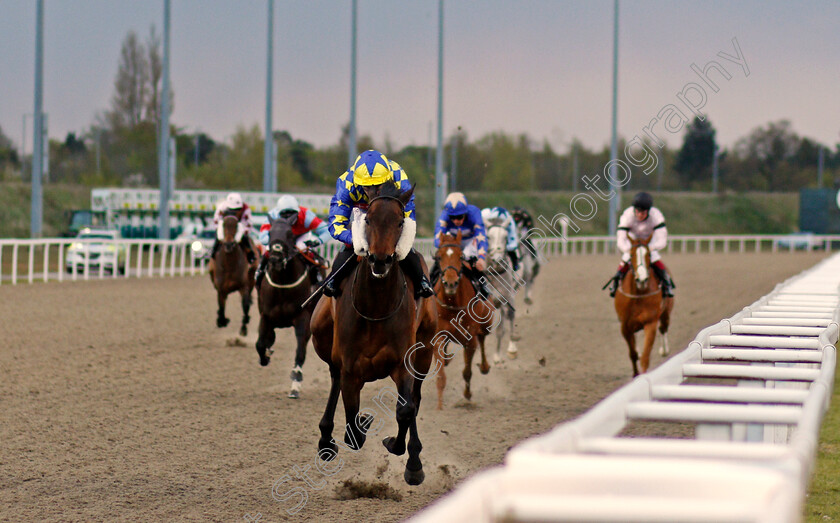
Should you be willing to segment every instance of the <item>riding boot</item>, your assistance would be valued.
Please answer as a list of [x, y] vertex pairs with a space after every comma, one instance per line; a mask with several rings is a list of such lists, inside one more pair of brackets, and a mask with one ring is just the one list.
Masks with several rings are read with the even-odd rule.
[[258, 267], [255, 276], [255, 284], [258, 290], [260, 288], [260, 284], [264, 274], [267, 263], [268, 256], [262, 256]]
[[440, 277], [441, 271], [438, 258], [437, 260], [436, 258], [431, 269], [429, 278], [432, 286], [436, 284], [439, 277]]
[[247, 235], [243, 235], [243, 237], [240, 243], [246, 255], [247, 260], [250, 265], [256, 260], [256, 256], [252, 248], [250, 240]]
[[216, 254], [218, 251], [221, 242], [220, 242], [217, 237], [214, 241], [214, 243], [209, 256], [211, 258], [209, 259], [214, 259]]
[[341, 292], [340, 288], [341, 280], [354, 269], [357, 264], [355, 254], [352, 248], [345, 248], [337, 254], [333, 262], [332, 270], [323, 289], [324, 295], [331, 297], [335, 297], [340, 296]]
[[486, 299], [489, 297], [489, 293], [485, 283], [487, 280], [483, 272], [477, 269], [474, 264], [471, 268], [464, 267], [463, 271], [464, 273], [472, 283], [477, 294], [482, 299]]
[[674, 297], [673, 290], [676, 287], [666, 269], [660, 266], [659, 262], [651, 265], [652, 270], [654, 271], [661, 283], [662, 297]]
[[519, 263], [519, 259], [518, 252], [514, 249], [515, 250], [507, 251], [507, 253], [511, 261], [512, 268], [514, 272], [518, 271], [520, 266]]
[[621, 281], [625, 273], [620, 270], [609, 280], [608, 284], [610, 285], [609, 291], [610, 297], [614, 298]]
[[406, 257], [399, 262], [400, 266], [405, 274], [411, 279], [414, 285], [414, 298], [418, 299], [422, 297], [430, 297], [434, 295], [434, 291], [429, 281], [424, 274], [419, 254], [412, 248]]

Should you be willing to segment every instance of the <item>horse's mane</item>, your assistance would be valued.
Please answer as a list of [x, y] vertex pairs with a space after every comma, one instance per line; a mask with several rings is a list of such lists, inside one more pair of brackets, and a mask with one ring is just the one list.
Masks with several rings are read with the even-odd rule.
[[457, 237], [449, 234], [443, 234], [440, 240], [439, 244], [442, 248], [445, 245], [452, 245], [456, 246], [460, 248], [460, 244], [457, 240]]

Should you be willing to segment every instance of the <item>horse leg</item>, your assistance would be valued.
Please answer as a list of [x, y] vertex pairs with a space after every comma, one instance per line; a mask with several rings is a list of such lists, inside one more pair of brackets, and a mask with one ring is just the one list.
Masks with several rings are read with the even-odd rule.
[[[505, 324], [503, 316], [498, 324], [496, 331], [496, 335], [497, 343], [496, 352], [493, 358], [494, 365], [498, 365], [506, 363], [501, 356], [501, 349], [502, 341], [506, 331]], [[501, 308], [497, 309], [498, 314], [503, 315]]]
[[486, 375], [490, 370], [490, 366], [487, 360], [485, 352], [485, 342], [486, 334], [479, 334], [477, 335], [481, 358], [481, 362], [478, 366], [481, 373]]
[[294, 324], [297, 344], [295, 358], [295, 364], [291, 372], [291, 381], [292, 379], [291, 389], [288, 395], [289, 398], [296, 399], [300, 397], [300, 391], [303, 378], [302, 367], [304, 363], [306, 354], [306, 347], [311, 335], [310, 326], [310, 315], [304, 312], [295, 320]]
[[227, 294], [221, 291], [217, 293], [217, 301], [218, 305], [216, 325], [220, 328], [226, 327], [229, 323], [229, 319], [225, 317], [225, 309]]
[[633, 372], [634, 377], [638, 376], [639, 373], [637, 365], [638, 358], [638, 354], [635, 348], [635, 334], [628, 326], [623, 324], [622, 327], [622, 335], [626, 341], [629, 351], [629, 356], [632, 364]]
[[477, 346], [477, 342], [474, 337], [464, 346], [464, 355], [465, 365], [462, 374], [465, 382], [465, 386], [463, 394], [467, 400], [471, 400], [472, 394], [470, 384], [471, 386], [472, 367], [471, 369], [472, 362]]
[[269, 364], [270, 360], [270, 356], [274, 351], [270, 349], [275, 341], [275, 334], [273, 326], [271, 326], [270, 321], [263, 315], [261, 315], [258, 330], [258, 338], [255, 346], [259, 356], [261, 366], [265, 366]]
[[419, 456], [422, 449], [416, 422], [421, 400], [421, 394], [422, 380], [414, 379], [414, 383], [412, 389], [413, 395], [412, 399], [414, 404], [413, 415], [409, 427], [409, 435], [408, 448], [409, 456], [404, 474], [405, 481], [410, 485], [420, 485], [424, 480], [425, 475], [422, 468], [422, 463]]
[[659, 350], [659, 354], [664, 357], [668, 355], [670, 351], [668, 341], [667, 333], [670, 321], [670, 315], [673, 305], [674, 298], [666, 298], [663, 300], [662, 311], [659, 320], [659, 330], [662, 335], [662, 339], [663, 343]]
[[332, 437], [332, 433], [334, 426], [334, 417], [340, 390], [340, 381], [339, 370], [332, 365], [330, 365], [331, 386], [324, 414], [319, 424], [319, 428], [321, 435], [318, 445], [319, 450], [318, 457], [326, 461], [331, 461], [336, 457], [338, 450], [337, 446]]
[[515, 331], [515, 312], [514, 307], [508, 306], [507, 314], [510, 325], [511, 333], [508, 347], [507, 351], [509, 359], [516, 359], [518, 353], [518, 349], [515, 342], [521, 339], [519, 335]]
[[411, 390], [412, 384], [410, 375], [402, 369], [399, 369], [391, 376], [397, 385], [399, 397], [396, 410], [396, 418], [398, 425], [397, 437], [387, 437], [383, 439], [383, 444], [389, 452], [395, 455], [404, 455], [406, 448], [406, 437], [412, 417], [416, 408], [411, 400]]
[[646, 373], [649, 368], [650, 354], [656, 337], [657, 321], [648, 322], [644, 327], [644, 339], [643, 348], [640, 360], [641, 373]]
[[439, 370], [436, 381], [437, 395], [438, 400], [437, 403], [437, 410], [442, 410], [443, 406], [443, 396], [447, 380], [445, 372], [445, 366], [443, 358], [436, 347], [433, 350], [433, 357], [436, 362], [436, 366]]
[[365, 442], [367, 430], [373, 420], [370, 416], [364, 415], [359, 418], [360, 394], [362, 387], [361, 380], [357, 377], [350, 376], [349, 372], [343, 371], [341, 377], [341, 392], [345, 409], [345, 416], [346, 424], [344, 441], [352, 450], [358, 450], [362, 448]]
[[249, 312], [251, 304], [251, 295], [250, 288], [244, 288], [240, 290], [243, 313], [242, 324], [239, 332], [241, 336], [247, 336], [247, 325], [250, 319]]

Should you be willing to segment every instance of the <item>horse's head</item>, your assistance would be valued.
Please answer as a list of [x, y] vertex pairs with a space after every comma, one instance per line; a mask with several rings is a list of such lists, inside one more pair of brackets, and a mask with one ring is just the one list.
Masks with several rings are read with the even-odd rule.
[[288, 219], [280, 218], [274, 220], [269, 218], [270, 227], [269, 234], [269, 264], [276, 267], [281, 270], [284, 269], [289, 260], [297, 253], [294, 240], [294, 235], [292, 231], [292, 225]]
[[502, 225], [501, 222], [493, 221], [489, 221], [486, 229], [488, 245], [488, 258], [492, 264], [498, 266], [504, 261], [508, 236], [507, 228]]
[[233, 251], [237, 244], [236, 237], [238, 230], [238, 221], [235, 215], [226, 215], [223, 221], [223, 228], [224, 238], [223, 243], [225, 252], [229, 253]]
[[647, 289], [649, 283], [651, 270], [650, 269], [650, 252], [647, 246], [650, 238], [639, 240], [632, 240], [631, 261], [637, 290], [643, 291]]
[[367, 258], [373, 277], [378, 278], [384, 278], [399, 258], [397, 251], [403, 235], [406, 221], [405, 208], [413, 194], [413, 188], [401, 193], [394, 182], [387, 182], [371, 192], [369, 207], [365, 220], [365, 235], [368, 245], [368, 253]]
[[440, 278], [445, 294], [452, 297], [456, 294], [463, 267], [464, 255], [461, 247], [462, 235], [460, 229], [456, 236], [442, 235], [438, 249], [435, 257], [437, 260], [441, 269], [441, 274]]

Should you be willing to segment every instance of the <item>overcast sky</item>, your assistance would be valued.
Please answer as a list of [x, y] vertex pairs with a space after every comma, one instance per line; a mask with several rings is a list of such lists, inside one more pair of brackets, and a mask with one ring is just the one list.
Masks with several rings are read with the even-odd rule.
[[[706, 97], [702, 112], [708, 115], [724, 148], [767, 122], [789, 118], [796, 132], [832, 146], [840, 140], [840, 4], [836, 1], [620, 1], [618, 133], [630, 139], [648, 127], [672, 146], [680, 146], [683, 132], [672, 133], [651, 122], [670, 103], [691, 117], [692, 113], [676, 95], [689, 85], [688, 100], [700, 104], [702, 95], [688, 84], [701, 86]], [[461, 126], [472, 141], [493, 130], [525, 134], [563, 150], [573, 136], [592, 148], [610, 141], [613, 4], [612, 0], [444, 0], [444, 135]], [[199, 130], [224, 141], [240, 126], [265, 125], [267, 1], [263, 0], [171, 0], [171, 78], [176, 100], [171, 122], [189, 132]], [[437, 0], [358, 0], [358, 129], [382, 146], [387, 137], [396, 146], [427, 144], [437, 112]], [[45, 0], [44, 109], [49, 115], [49, 137], [62, 140], [68, 132], [83, 133], [110, 104], [121, 44], [130, 29], [145, 39], [153, 23], [162, 32], [164, 0]], [[337, 143], [341, 126], [349, 120], [351, 0], [275, 0], [273, 126], [318, 146]], [[35, 0], [0, 0], [0, 127], [17, 145], [21, 141], [23, 115], [34, 111]], [[715, 92], [692, 71], [692, 63], [702, 69], [713, 59], [732, 77], [727, 80], [717, 70], [708, 73], [719, 92]], [[744, 66], [717, 55], [722, 52], [737, 58], [733, 38], [738, 41]], [[27, 151], [32, 146], [31, 117], [27, 123]]]

